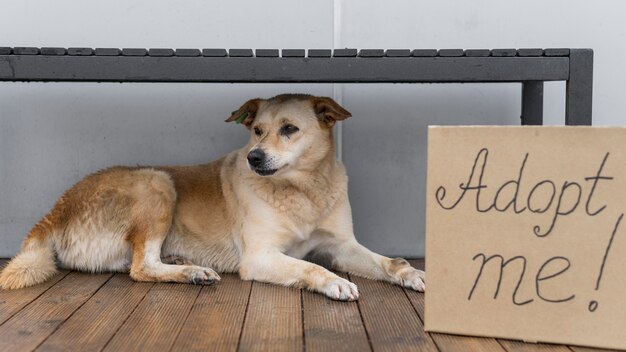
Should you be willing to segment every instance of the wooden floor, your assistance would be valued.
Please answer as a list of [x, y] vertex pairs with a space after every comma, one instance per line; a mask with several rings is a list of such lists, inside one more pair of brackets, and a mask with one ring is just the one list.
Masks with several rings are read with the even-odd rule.
[[[389, 284], [343, 275], [358, 285], [362, 298], [357, 302], [335, 302], [320, 295], [296, 289], [242, 281], [236, 275], [225, 275], [219, 284], [205, 287], [180, 284], [133, 283], [126, 274], [109, 274], [91, 275], [66, 271], [44, 284], [17, 291], [0, 291], [0, 351], [182, 351], [368, 351], [403, 350], [436, 351], [594, 351], [587, 348], [524, 343], [506, 340], [425, 333], [423, 329], [424, 295]], [[423, 268], [423, 260], [414, 260], [413, 265]]]

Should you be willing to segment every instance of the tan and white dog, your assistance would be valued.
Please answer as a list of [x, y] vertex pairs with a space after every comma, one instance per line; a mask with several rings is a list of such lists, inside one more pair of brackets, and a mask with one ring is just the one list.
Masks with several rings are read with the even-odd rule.
[[424, 291], [424, 272], [412, 267], [402, 258], [391, 259], [374, 253], [357, 243], [354, 234], [344, 166], [336, 159], [332, 128], [336, 122], [352, 115], [330, 98], [305, 95], [286, 94], [267, 99], [252, 99], [239, 108], [225, 121], [243, 123], [251, 133], [248, 144], [218, 160], [204, 165], [181, 167], [113, 167], [88, 176], [67, 191], [57, 202], [51, 212], [38, 222], [25, 239], [20, 253], [8, 263], [0, 275], [0, 286], [6, 289], [17, 289], [43, 282], [56, 273], [57, 266], [90, 272], [114, 271], [129, 272], [133, 280], [209, 284], [221, 279], [216, 272], [238, 272], [243, 279], [305, 288], [338, 300], [356, 300], [359, 296], [357, 286], [323, 267], [301, 259], [311, 253], [321, 254], [330, 259], [332, 268], [368, 278], [387, 281], [420, 291]]

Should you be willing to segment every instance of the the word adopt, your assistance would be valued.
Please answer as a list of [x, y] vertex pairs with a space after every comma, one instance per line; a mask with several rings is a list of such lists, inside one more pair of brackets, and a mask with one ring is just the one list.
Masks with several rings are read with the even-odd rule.
[[626, 349], [626, 241], [626, 223], [623, 219], [626, 212], [626, 128], [568, 127], [430, 127], [429, 135], [426, 238], [426, 270], [428, 274], [428, 291], [426, 297], [426, 329], [432, 331]]

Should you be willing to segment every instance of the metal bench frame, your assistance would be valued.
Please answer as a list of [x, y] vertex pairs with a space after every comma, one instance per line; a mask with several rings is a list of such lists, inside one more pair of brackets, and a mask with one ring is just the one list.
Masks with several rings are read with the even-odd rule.
[[0, 81], [113, 82], [156, 82], [307, 83], [461, 83], [522, 82], [522, 99], [521, 124], [526, 125], [541, 125], [543, 121], [543, 81], [566, 81], [566, 108], [565, 125], [592, 125], [593, 50], [589, 49], [498, 49], [491, 50], [434, 49], [392, 49], [388, 50], [376, 49], [311, 49], [307, 52], [302, 49], [258, 49], [254, 51], [250, 49], [168, 49], [64, 48], [0, 47]]

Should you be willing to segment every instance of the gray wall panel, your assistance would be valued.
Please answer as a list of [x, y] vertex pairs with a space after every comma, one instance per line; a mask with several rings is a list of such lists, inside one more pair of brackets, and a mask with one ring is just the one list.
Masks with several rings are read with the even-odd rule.
[[412, 256], [424, 256], [424, 230], [426, 167], [427, 126], [433, 124], [519, 125], [521, 84], [413, 85], [380, 85], [346, 85], [344, 89], [344, 105], [353, 113], [353, 117], [343, 123], [343, 159], [347, 167], [350, 179], [349, 188], [357, 238], [371, 249], [393, 255]]

